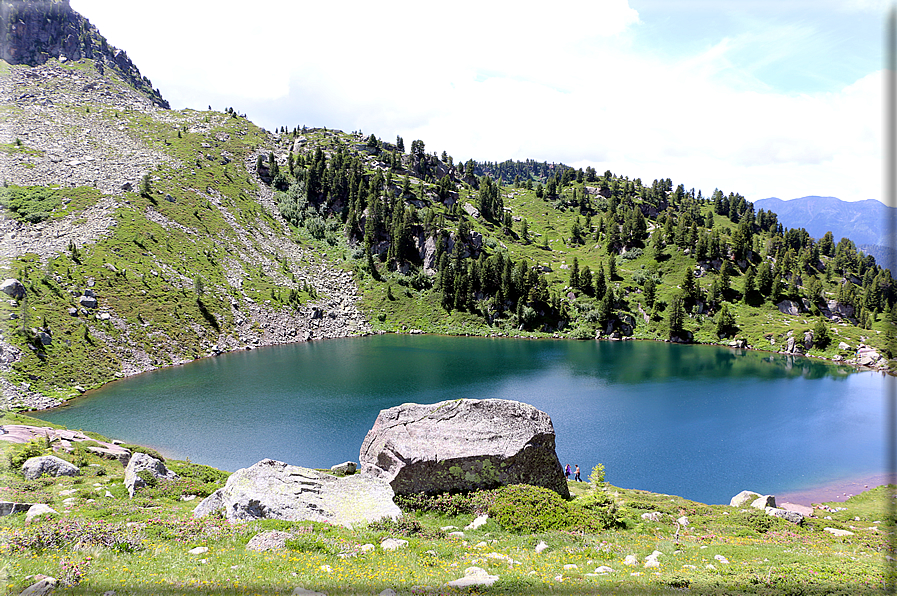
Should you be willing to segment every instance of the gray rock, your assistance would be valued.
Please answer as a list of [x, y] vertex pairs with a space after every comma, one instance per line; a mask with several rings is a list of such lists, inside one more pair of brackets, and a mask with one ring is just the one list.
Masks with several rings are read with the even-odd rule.
[[789, 300], [784, 300], [776, 305], [780, 311], [784, 314], [795, 315], [795, 316], [799, 314], [801, 310], [801, 305], [797, 302]]
[[0, 516], [12, 515], [12, 514], [25, 512], [33, 505], [30, 503], [18, 503], [14, 502], [0, 501]]
[[26, 522], [29, 522], [35, 518], [45, 515], [52, 514], [58, 514], [58, 512], [45, 504], [40, 503], [31, 505], [26, 513]]
[[569, 493], [560, 463], [555, 452], [555, 434], [550, 417], [532, 406], [514, 401], [494, 399], [477, 400], [460, 399], [429, 405], [405, 404], [381, 411], [363, 443], [360, 454], [362, 472], [388, 481], [397, 494], [456, 492], [498, 487], [502, 485], [524, 483], [549, 488], [567, 498]]
[[775, 496], [771, 495], [763, 495], [751, 502], [751, 507], [758, 509], [765, 509], [768, 507], [776, 508]]
[[279, 531], [270, 531], [262, 532], [254, 536], [246, 545], [246, 550], [261, 552], [272, 550], [278, 550], [286, 548], [286, 541], [293, 538], [293, 535], [287, 532]]
[[97, 301], [95, 297], [87, 296], [81, 296], [78, 300], [79, 305], [84, 308], [89, 309], [93, 309], [97, 307]]
[[291, 593], [292, 596], [327, 596], [326, 593], [320, 592], [315, 591], [306, 589], [300, 586], [295, 588]]
[[808, 350], [813, 347], [814, 339], [814, 334], [812, 330], [804, 332], [804, 338], [803, 342], [804, 348]]
[[469, 567], [465, 569], [464, 577], [449, 582], [445, 585], [455, 588], [467, 588], [475, 586], [490, 586], [500, 578], [494, 575], [490, 575], [485, 569], [478, 567]]
[[138, 472], [143, 471], [148, 471], [156, 478], [162, 480], [174, 480], [179, 476], [172, 471], [168, 470], [163, 462], [144, 453], [134, 453], [130, 458], [125, 471], [124, 484], [132, 498], [136, 489], [146, 486], [146, 483], [139, 477]]
[[62, 476], [75, 476], [79, 474], [79, 469], [72, 464], [56, 456], [41, 456], [29, 458], [22, 466], [22, 471], [25, 478], [30, 480], [38, 478], [45, 474], [55, 477]]
[[797, 525], [802, 525], [805, 516], [798, 512], [774, 507], [766, 507], [765, 511], [767, 515], [784, 519]]
[[201, 502], [194, 511], [194, 517], [202, 517], [222, 508], [228, 520], [247, 520], [269, 518], [293, 521], [313, 521], [333, 523], [348, 526], [359, 523], [367, 523], [384, 518], [397, 518], [402, 514], [393, 501], [394, 494], [388, 483], [374, 478], [357, 475], [340, 478], [327, 473], [266, 459], [248, 468], [240, 469], [229, 477], [226, 485]]
[[24, 286], [18, 279], [8, 278], [3, 281], [0, 285], [0, 290], [13, 298], [17, 300], [24, 298], [26, 291]]
[[730, 500], [730, 506], [735, 507], [743, 507], [748, 505], [756, 499], [760, 497], [759, 493], [751, 491], [745, 490], [739, 493]]
[[354, 462], [348, 461], [343, 463], [335, 465], [330, 468], [331, 471], [337, 474], [344, 475], [342, 476], [353, 474], [357, 471], [357, 464]]
[[52, 344], [52, 338], [50, 334], [44, 331], [37, 331], [35, 335], [38, 340], [40, 341], [42, 345], [46, 346]]
[[18, 596], [46, 596], [52, 593], [58, 585], [58, 580], [52, 577], [46, 577], [33, 584], [21, 592]]
[[841, 341], [838, 345], [838, 349], [841, 350], [850, 350], [851, 346], [845, 342]]

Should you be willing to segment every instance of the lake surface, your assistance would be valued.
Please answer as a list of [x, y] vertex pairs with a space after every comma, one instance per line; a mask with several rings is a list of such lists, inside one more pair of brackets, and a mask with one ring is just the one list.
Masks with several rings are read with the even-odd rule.
[[707, 503], [724, 503], [743, 489], [775, 494], [883, 472], [885, 464], [885, 392], [893, 378], [805, 358], [704, 346], [688, 346], [640, 341], [612, 342], [385, 335], [271, 347], [229, 354], [114, 382], [56, 410], [36, 414], [41, 419], [156, 448], [164, 454], [233, 471], [268, 457], [307, 467], [326, 467], [348, 460], [357, 461], [362, 442], [380, 410], [406, 402], [429, 403], [458, 398], [502, 398], [528, 402], [551, 415], [557, 435], [557, 451], [562, 463], [581, 466], [584, 481], [595, 463], [604, 463], [611, 484], [677, 495]]

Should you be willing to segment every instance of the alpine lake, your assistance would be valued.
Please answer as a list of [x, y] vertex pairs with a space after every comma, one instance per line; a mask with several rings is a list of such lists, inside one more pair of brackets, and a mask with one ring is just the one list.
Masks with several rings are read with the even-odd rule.
[[895, 387], [893, 377], [809, 358], [718, 347], [639, 341], [522, 340], [518, 339], [387, 334], [374, 336], [292, 344], [226, 354], [113, 382], [58, 409], [36, 413], [43, 420], [155, 448], [165, 455], [233, 471], [267, 458], [319, 469], [349, 460], [358, 461], [360, 445], [380, 410], [406, 402], [429, 403], [460, 398], [503, 398], [529, 403], [551, 415], [557, 438], [557, 452], [562, 464], [580, 465], [584, 482], [595, 463], [603, 463], [610, 484], [681, 496], [705, 503], [725, 503], [744, 488], [767, 494], [787, 493], [884, 472], [886, 400]]

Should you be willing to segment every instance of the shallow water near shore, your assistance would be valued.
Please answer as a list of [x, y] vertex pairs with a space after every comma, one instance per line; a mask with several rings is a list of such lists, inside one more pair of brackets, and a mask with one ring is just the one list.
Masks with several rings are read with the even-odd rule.
[[428, 403], [457, 398], [503, 398], [527, 402], [551, 415], [557, 435], [557, 452], [563, 464], [580, 465], [583, 481], [596, 462], [605, 464], [608, 481], [614, 485], [682, 496], [705, 503], [722, 503], [745, 488], [764, 493], [790, 493], [883, 473], [886, 431], [884, 424], [885, 393], [896, 379], [810, 359], [708, 346], [686, 346], [653, 342], [619, 342], [523, 340], [430, 336], [384, 335], [279, 346], [225, 355], [112, 383], [56, 410], [36, 414], [38, 418], [157, 448], [164, 454], [234, 471], [268, 457], [307, 467], [326, 467], [348, 460], [357, 461], [360, 445], [380, 410], [407, 402]]

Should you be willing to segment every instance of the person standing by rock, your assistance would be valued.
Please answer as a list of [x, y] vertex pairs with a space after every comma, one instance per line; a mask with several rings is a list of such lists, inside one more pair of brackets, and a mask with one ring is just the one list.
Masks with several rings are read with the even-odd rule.
[[567, 480], [569, 480], [571, 473], [571, 468], [569, 464], [567, 464], [565, 468], [565, 476]]
[[581, 482], [580, 472], [580, 468], [577, 464], [575, 467], [575, 473], [574, 480], [577, 481]]

